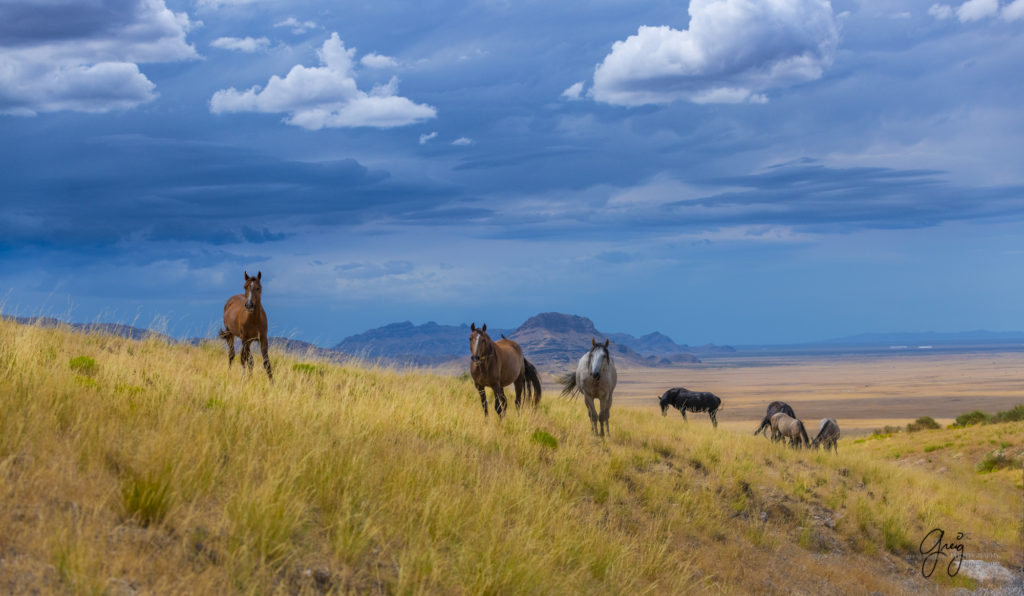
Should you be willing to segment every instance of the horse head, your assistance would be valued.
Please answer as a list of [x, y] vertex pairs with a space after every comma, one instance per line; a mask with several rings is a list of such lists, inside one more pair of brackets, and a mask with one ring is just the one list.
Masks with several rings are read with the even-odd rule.
[[484, 323], [481, 328], [476, 328], [475, 323], [471, 323], [471, 330], [470, 341], [471, 359], [473, 363], [480, 363], [493, 354], [493, 343], [486, 331], [487, 327]]
[[260, 303], [262, 287], [261, 286], [261, 271], [258, 271], [257, 276], [252, 277], [248, 276], [247, 272], [244, 272], [245, 282], [244, 286], [246, 301], [244, 305], [245, 309], [251, 314]]
[[608, 348], [610, 344], [609, 338], [602, 344], [597, 343], [592, 337], [592, 348], [590, 352], [590, 370], [592, 378], [596, 381], [600, 379], [604, 366], [609, 358]]

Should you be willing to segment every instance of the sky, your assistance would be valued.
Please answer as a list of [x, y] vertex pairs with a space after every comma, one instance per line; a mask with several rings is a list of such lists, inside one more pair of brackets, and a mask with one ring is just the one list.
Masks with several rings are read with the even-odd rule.
[[71, 321], [136, 323], [183, 337], [215, 334], [226, 298], [242, 291], [243, 273], [261, 273], [271, 333], [330, 346], [353, 334], [392, 322], [485, 323], [511, 329], [538, 312], [556, 311], [588, 316], [604, 332], [664, 333], [681, 343], [791, 343], [871, 332], [1024, 330], [1024, 0], [915, 1], [725, 0], [404, 1], [210, 0], [0, 0], [0, 307], [4, 314], [57, 316]]

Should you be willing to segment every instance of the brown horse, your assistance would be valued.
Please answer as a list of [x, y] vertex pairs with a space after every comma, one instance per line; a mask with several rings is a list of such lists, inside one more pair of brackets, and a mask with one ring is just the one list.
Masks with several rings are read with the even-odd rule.
[[228, 299], [224, 308], [224, 328], [218, 335], [227, 342], [229, 355], [229, 369], [235, 356], [234, 338], [237, 336], [241, 341], [240, 363], [251, 371], [254, 364], [250, 349], [250, 342], [259, 341], [265, 369], [269, 379], [273, 379], [268, 353], [268, 321], [267, 316], [261, 304], [261, 270], [255, 277], [251, 277], [245, 272], [244, 294], [235, 295]]
[[507, 402], [504, 392], [504, 387], [514, 383], [515, 391], [515, 406], [519, 409], [524, 391], [528, 400], [535, 406], [539, 403], [541, 396], [541, 385], [536, 368], [524, 358], [521, 348], [516, 342], [504, 338], [494, 343], [486, 332], [486, 323], [479, 329], [472, 323], [470, 339], [471, 359], [470, 372], [479, 395], [486, 417], [488, 412], [485, 388], [490, 386], [495, 396], [495, 410], [500, 418], [507, 408]]

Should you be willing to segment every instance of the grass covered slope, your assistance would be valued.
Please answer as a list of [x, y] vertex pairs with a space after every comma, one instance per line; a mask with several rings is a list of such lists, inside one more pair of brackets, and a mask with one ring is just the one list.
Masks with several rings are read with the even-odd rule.
[[[1019, 529], [1019, 474], [946, 473], [891, 457], [880, 441], [840, 442], [839, 456], [789, 450], [764, 438], [714, 430], [700, 416], [688, 425], [654, 410], [613, 409], [610, 441], [593, 438], [583, 405], [546, 393], [538, 411], [484, 420], [477, 395], [468, 381], [426, 374], [304, 363], [274, 353], [274, 384], [258, 369], [247, 378], [236, 367], [229, 372], [222, 343], [194, 347], [0, 323], [0, 591], [203, 592], [681, 593], [695, 591], [927, 591], [970, 582], [964, 577], [922, 579], [914, 553], [928, 529], [966, 529], [1005, 565], [1013, 564]], [[1024, 435], [1024, 423], [1011, 423], [1008, 435]]]

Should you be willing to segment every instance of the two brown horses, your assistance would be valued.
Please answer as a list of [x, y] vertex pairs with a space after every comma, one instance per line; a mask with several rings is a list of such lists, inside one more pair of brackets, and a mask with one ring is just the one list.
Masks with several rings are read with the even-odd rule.
[[238, 337], [241, 341], [240, 363], [251, 371], [254, 362], [250, 349], [251, 342], [259, 341], [264, 367], [269, 379], [273, 379], [268, 353], [268, 323], [267, 316], [261, 304], [261, 271], [254, 278], [245, 273], [244, 294], [235, 295], [228, 299], [224, 308], [224, 328], [218, 335], [227, 342], [229, 355], [229, 369], [235, 356], [234, 338]]
[[504, 394], [504, 387], [512, 383], [515, 388], [515, 405], [519, 410], [524, 392], [528, 401], [535, 406], [539, 403], [541, 396], [541, 386], [536, 367], [524, 358], [521, 348], [517, 343], [504, 337], [496, 342], [492, 340], [486, 332], [486, 323], [479, 329], [472, 323], [470, 339], [471, 361], [470, 372], [479, 395], [486, 417], [488, 412], [485, 388], [490, 387], [494, 394], [495, 410], [500, 418], [507, 408], [507, 400]]

